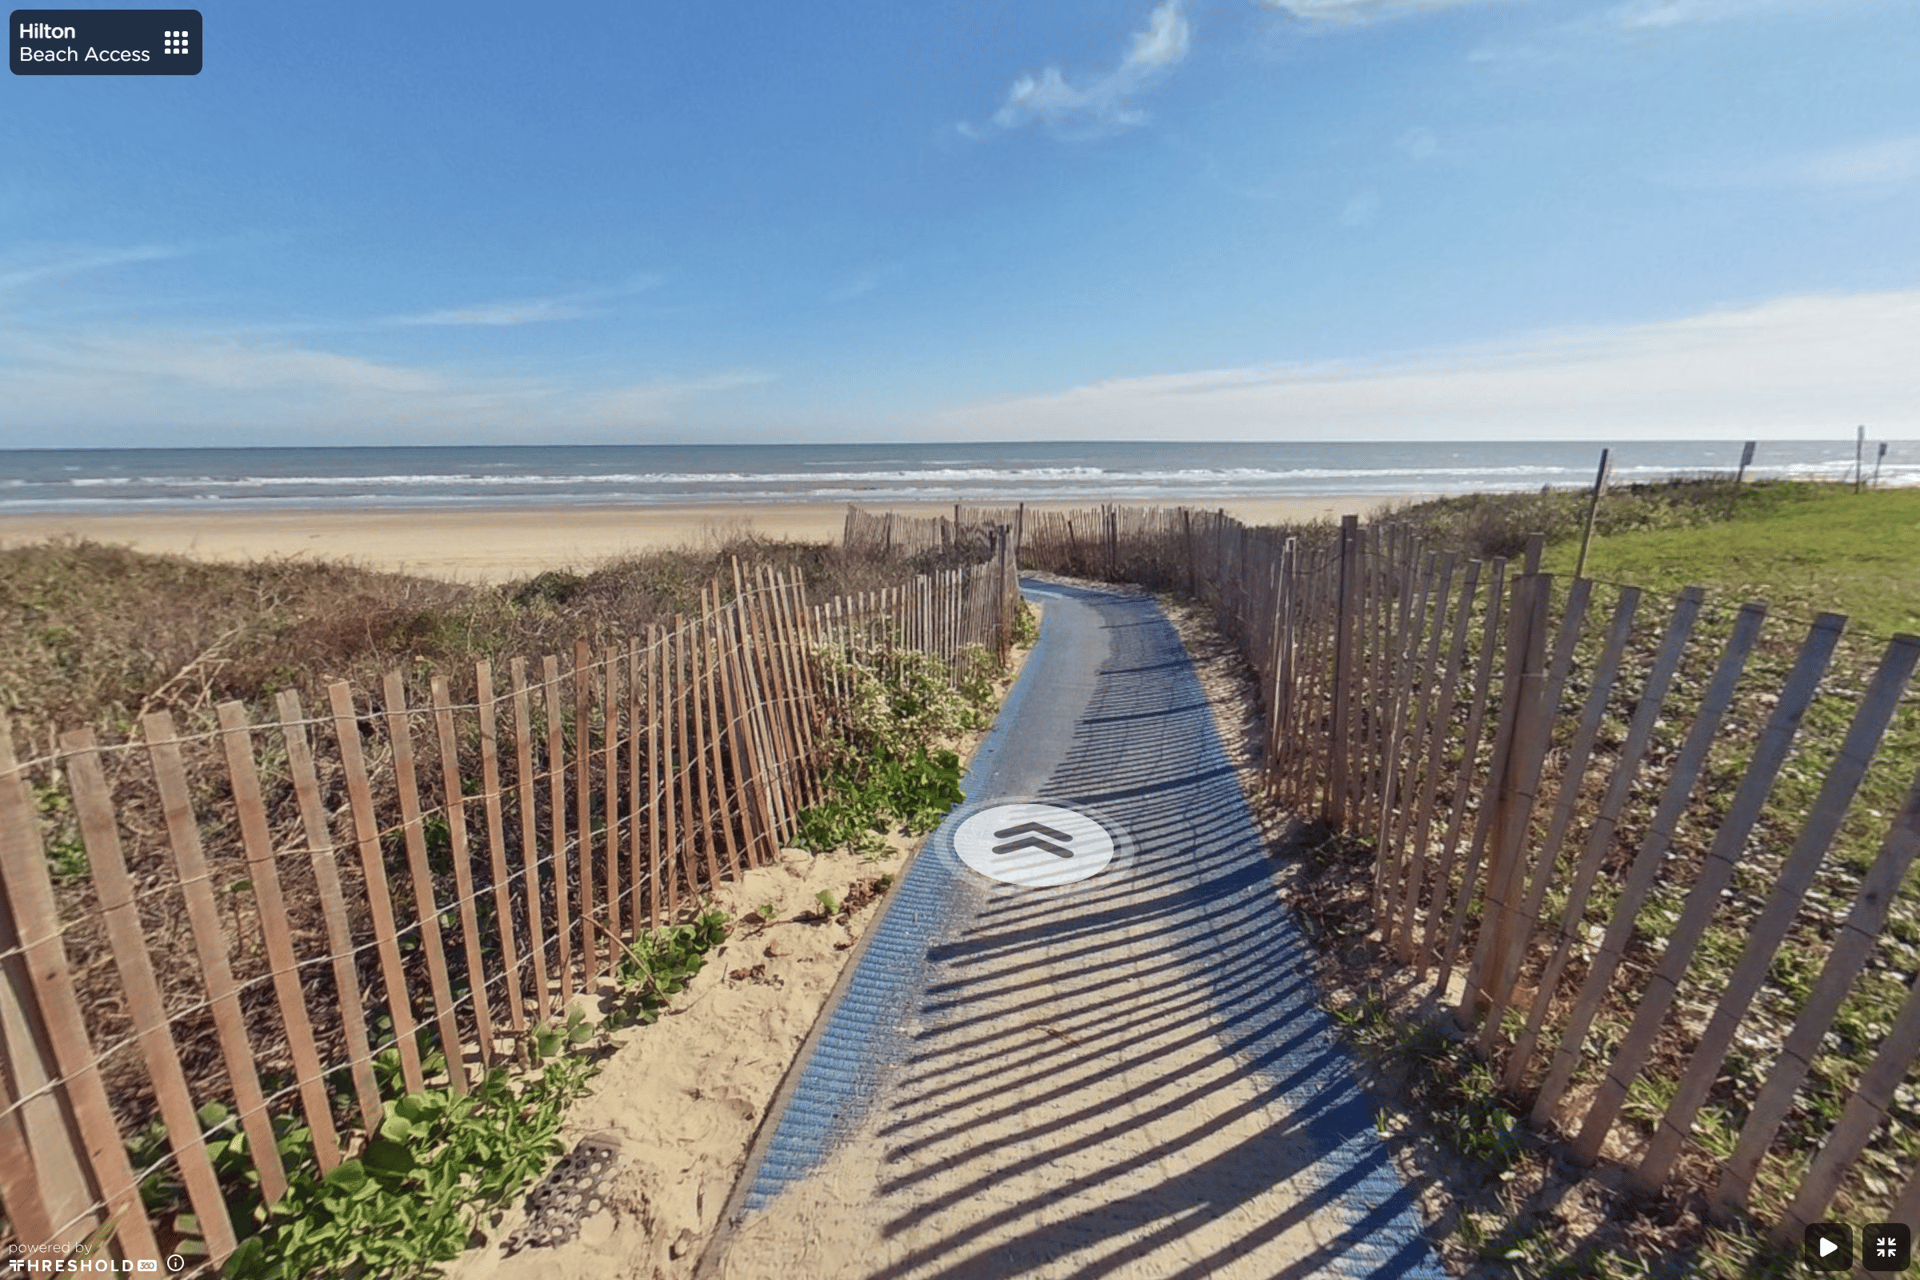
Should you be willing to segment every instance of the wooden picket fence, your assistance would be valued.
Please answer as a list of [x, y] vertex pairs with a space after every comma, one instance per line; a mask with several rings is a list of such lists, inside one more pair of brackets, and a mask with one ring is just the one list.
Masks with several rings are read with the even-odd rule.
[[1025, 513], [1024, 505], [986, 508], [955, 503], [952, 517], [908, 515], [894, 512], [870, 512], [849, 503], [845, 519], [842, 546], [846, 553], [870, 557], [915, 557], [928, 556], [965, 561], [982, 561], [996, 558], [1002, 545], [1009, 546], [1016, 557], [1021, 544]]
[[[143, 717], [140, 741], [104, 745], [87, 728], [61, 735], [56, 752], [19, 760], [12, 731], [0, 720], [0, 1184], [9, 1245], [71, 1245], [107, 1224], [122, 1259], [160, 1259], [183, 1243], [171, 1221], [150, 1219], [137, 1188], [158, 1171], [183, 1185], [213, 1266], [236, 1248], [200, 1109], [216, 1101], [238, 1118], [266, 1201], [287, 1188], [273, 1120], [298, 1115], [324, 1173], [380, 1127], [383, 1099], [430, 1084], [423, 1038], [445, 1050], [447, 1084], [461, 1093], [537, 1028], [613, 976], [617, 940], [672, 922], [713, 887], [773, 858], [821, 787], [817, 751], [843, 703], [846, 662], [884, 662], [906, 649], [938, 655], [954, 672], [1009, 647], [1018, 573], [1004, 538], [992, 559], [924, 576], [905, 587], [812, 603], [801, 580], [735, 566], [735, 593], [704, 592], [701, 613], [617, 644], [475, 669], [472, 699], [454, 700], [445, 674], [412, 683], [397, 670], [374, 692], [335, 683], [317, 714], [285, 692], [265, 723], [234, 702], [217, 708], [217, 723], [185, 733], [164, 710]], [[53, 876], [63, 815], [84, 843], [85, 872]], [[152, 1167], [134, 1167], [128, 1142], [159, 1117], [167, 1151]], [[399, 1080], [384, 1085], [376, 1068], [397, 1054]]]
[[1572, 1161], [1619, 1160], [1652, 1192], [1684, 1165], [1722, 1213], [1753, 1212], [1787, 1242], [1837, 1204], [1859, 1220], [1920, 1221], [1920, 1071], [1920, 900], [1911, 871], [1920, 843], [1920, 777], [1905, 777], [1875, 749], [1897, 739], [1907, 762], [1920, 755], [1920, 702], [1911, 686], [1920, 639], [1846, 644], [1842, 617], [1769, 621], [1765, 607], [1711, 608], [1698, 588], [1661, 607], [1635, 589], [1541, 575], [1537, 538], [1523, 563], [1469, 561], [1424, 549], [1404, 530], [1346, 522], [1294, 531], [1248, 528], [1220, 512], [1107, 508], [1028, 515], [1026, 565], [1192, 592], [1211, 602], [1257, 673], [1267, 742], [1268, 786], [1288, 805], [1371, 843], [1374, 928], [1410, 977], [1432, 983], [1539, 1131], [1560, 1133]]

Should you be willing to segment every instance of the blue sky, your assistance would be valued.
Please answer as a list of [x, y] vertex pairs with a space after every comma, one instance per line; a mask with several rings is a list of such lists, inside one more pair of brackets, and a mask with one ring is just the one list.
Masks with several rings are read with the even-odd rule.
[[1920, 435], [1920, 15], [1912, 0], [964, 0], [743, 0], [550, 6], [284, 2], [205, 7], [204, 71], [197, 77], [8, 77], [0, 114], [0, 445], [103, 445], [989, 439], [1588, 439]]

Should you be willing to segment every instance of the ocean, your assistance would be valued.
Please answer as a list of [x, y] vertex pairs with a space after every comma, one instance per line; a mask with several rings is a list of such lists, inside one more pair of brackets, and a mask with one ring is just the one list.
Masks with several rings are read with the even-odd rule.
[[[0, 450], [0, 514], [428, 508], [514, 506], [719, 504], [748, 506], [779, 502], [1122, 502], [1172, 504], [1349, 493], [1387, 495], [1590, 486], [1602, 445], [1588, 442], [1195, 443], [973, 443], [704, 446], [700, 445], [62, 450]], [[1613, 483], [1656, 481], [1677, 474], [1732, 473], [1739, 463], [1740, 441], [1661, 442], [1613, 445]], [[1748, 476], [1842, 480], [1854, 476], [1854, 440], [1761, 441]], [[1920, 488], [1920, 442], [1890, 442], [1879, 472], [1882, 485]], [[1871, 477], [1879, 444], [1868, 441], [1865, 466]]]

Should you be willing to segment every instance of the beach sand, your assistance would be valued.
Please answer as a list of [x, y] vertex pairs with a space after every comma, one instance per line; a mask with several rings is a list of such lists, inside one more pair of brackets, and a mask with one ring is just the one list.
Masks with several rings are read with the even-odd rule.
[[[295, 557], [350, 561], [376, 568], [470, 582], [503, 582], [551, 569], [587, 569], [620, 555], [685, 545], [700, 546], [748, 533], [771, 540], [838, 541], [847, 509], [839, 503], [682, 506], [462, 508], [457, 510], [305, 510], [264, 513], [199, 513], [0, 515], [0, 548], [58, 538], [75, 538], [218, 561]], [[1254, 524], [1336, 519], [1343, 514], [1367, 515], [1384, 504], [1414, 499], [1359, 495], [1318, 495], [1209, 504]], [[890, 505], [866, 509], [918, 515], [951, 514], [951, 505]]]

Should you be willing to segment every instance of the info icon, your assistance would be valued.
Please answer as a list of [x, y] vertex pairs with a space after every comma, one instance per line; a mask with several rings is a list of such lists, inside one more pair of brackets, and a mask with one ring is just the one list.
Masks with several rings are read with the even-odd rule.
[[1803, 1241], [1803, 1256], [1808, 1268], [1818, 1272], [1845, 1272], [1851, 1270], [1853, 1263], [1852, 1239], [1850, 1230], [1844, 1223], [1828, 1222], [1816, 1222], [1806, 1226]]
[[1873, 1223], [1865, 1227], [1862, 1236], [1862, 1268], [1871, 1273], [1894, 1273], [1908, 1271], [1912, 1262], [1912, 1233], [1909, 1225], [1902, 1223]]

